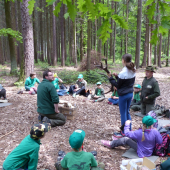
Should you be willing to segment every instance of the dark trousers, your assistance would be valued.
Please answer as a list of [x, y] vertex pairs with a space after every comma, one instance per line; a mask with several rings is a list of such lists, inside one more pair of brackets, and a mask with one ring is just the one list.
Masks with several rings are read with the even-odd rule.
[[2, 97], [6, 98], [6, 90], [4, 89], [3, 88], [0, 92], [0, 97]]
[[66, 123], [66, 119], [64, 115], [62, 113], [48, 114], [43, 114], [39, 113], [40, 115], [45, 117], [45, 116], [50, 119], [51, 123], [52, 128], [53, 127], [57, 126], [61, 126], [65, 124]]
[[141, 114], [145, 115], [151, 111], [155, 109], [154, 106], [156, 104], [149, 104], [141, 103]]
[[84, 95], [85, 97], [86, 94], [84, 85], [82, 88], [75, 92], [74, 89], [75, 91], [75, 85], [71, 85], [69, 89], [69, 93], [72, 94], [76, 93], [76, 95], [80, 94], [78, 95]]

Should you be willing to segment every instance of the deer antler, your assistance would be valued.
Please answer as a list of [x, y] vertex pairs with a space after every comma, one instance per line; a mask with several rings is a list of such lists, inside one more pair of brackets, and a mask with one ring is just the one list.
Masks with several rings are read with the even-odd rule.
[[[103, 59], [105, 60], [105, 65], [106, 65], [104, 69], [103, 64], [104, 63], [100, 62], [102, 64], [100, 65], [96, 65], [94, 61], [95, 68], [96, 67], [97, 67], [103, 70], [107, 73], [111, 73], [110, 72], [107, 67], [108, 67], [107, 63], [107, 59]], [[106, 94], [110, 92], [113, 92], [114, 90], [114, 88], [112, 84], [111, 85], [110, 90], [109, 91], [104, 94]], [[100, 73], [98, 74], [105, 75], [108, 79], [109, 77], [108, 76], [102, 73]]]

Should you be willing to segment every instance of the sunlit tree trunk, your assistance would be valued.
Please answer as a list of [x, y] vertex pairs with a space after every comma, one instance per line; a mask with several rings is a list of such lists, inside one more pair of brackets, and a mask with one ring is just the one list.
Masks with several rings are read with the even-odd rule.
[[[8, 35], [9, 47], [10, 56], [11, 64], [11, 69], [10, 73], [13, 74], [17, 74], [17, 64], [15, 52], [15, 47], [14, 40], [11, 35]], [[11, 28], [12, 30], [12, 21], [10, 11], [10, 3], [12, 2], [8, 1], [5, 1], [5, 10], [6, 22], [6, 26], [7, 28]]]
[[90, 19], [89, 18], [87, 25], [88, 23], [87, 28], [87, 68], [86, 69], [87, 71], [90, 70], [90, 66], [91, 54], [91, 25], [92, 23]]
[[167, 53], [166, 66], [169, 66], [169, 62], [168, 57], [169, 59], [169, 53], [170, 39], [170, 29], [168, 33], [168, 38], [167, 49]]
[[159, 49], [158, 62], [158, 67], [161, 67], [161, 59], [162, 45], [162, 34], [160, 34], [160, 35], [159, 39], [160, 37], [159, 42]]
[[137, 69], [139, 68], [140, 60], [140, 51], [141, 37], [141, 26], [142, 12], [142, 0], [138, 0], [138, 12], [137, 17], [138, 15], [137, 20], [137, 24], [136, 39], [136, 47], [135, 60], [135, 64]]
[[33, 32], [33, 27], [31, 17], [28, 12], [28, 4], [29, 0], [23, 0], [21, 4], [21, 13], [22, 23], [23, 35], [24, 49], [25, 65], [25, 71], [26, 77], [29, 77], [30, 73], [34, 71], [34, 49]]

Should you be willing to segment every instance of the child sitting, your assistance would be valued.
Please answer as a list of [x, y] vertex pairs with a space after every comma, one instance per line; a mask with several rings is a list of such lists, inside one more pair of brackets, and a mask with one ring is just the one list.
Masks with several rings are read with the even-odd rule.
[[38, 160], [38, 156], [40, 145], [40, 139], [42, 139], [45, 135], [45, 133], [49, 131], [51, 128], [50, 124], [36, 124], [34, 125], [33, 125], [30, 131], [30, 134], [24, 138], [18, 146], [8, 155], [3, 164], [3, 170], [36, 170], [37, 168]]
[[114, 92], [112, 94], [111, 98], [108, 99], [109, 103], [108, 101], [108, 104], [113, 105], [118, 105], [119, 101], [119, 97], [117, 91], [117, 89], [114, 85]]
[[96, 87], [94, 95], [91, 96], [91, 98], [93, 101], [91, 102], [96, 102], [103, 101], [105, 98], [104, 90], [101, 85], [101, 82], [97, 82], [96, 85], [97, 83], [97, 89]]
[[133, 99], [131, 103], [131, 107], [130, 107], [133, 111], [137, 111], [141, 110], [141, 104], [140, 100], [141, 86], [138, 84], [137, 83], [134, 87], [134, 95]]
[[153, 128], [153, 124], [157, 122], [158, 121], [154, 119], [150, 116], [146, 116], [142, 119], [143, 127], [144, 128], [139, 128], [138, 130], [134, 131], [130, 131], [130, 125], [131, 121], [129, 120], [128, 119], [125, 123], [124, 132], [126, 137], [123, 137], [119, 139], [115, 139], [112, 141], [100, 140], [101, 144], [107, 147], [111, 148], [115, 148], [115, 147], [127, 145], [134, 149], [136, 151], [137, 151], [138, 156], [142, 158], [151, 156], [155, 147], [157, 143], [160, 144], [162, 143], [162, 137], [158, 131], [156, 130], [158, 129]]
[[[97, 161], [95, 159], [92, 153], [83, 151], [83, 142], [85, 137], [85, 133], [84, 131], [79, 129], [80, 130], [75, 130], [71, 135], [69, 139], [70, 146], [72, 147], [73, 151], [66, 154], [62, 161], [61, 160], [61, 165], [63, 169], [67, 169], [65, 168], [72, 169], [77, 169], [93, 170], [93, 167], [96, 167], [95, 170], [97, 170], [101, 168], [97, 168]], [[58, 170], [57, 166], [56, 169]], [[92, 169], [91, 168], [92, 166]]]
[[62, 83], [63, 82], [62, 79], [60, 79], [57, 75], [57, 73], [56, 73], [54, 74], [53, 75], [53, 79], [52, 84], [54, 85], [59, 96], [64, 96], [67, 92], [67, 90], [62, 89], [61, 90], [59, 86], [59, 82]]

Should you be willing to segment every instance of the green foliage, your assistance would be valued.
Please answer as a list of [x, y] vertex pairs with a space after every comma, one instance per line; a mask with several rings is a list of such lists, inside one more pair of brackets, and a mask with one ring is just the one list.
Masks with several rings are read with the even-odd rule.
[[19, 88], [23, 86], [24, 86], [24, 82], [22, 81], [18, 82], [16, 82], [13, 84]]
[[108, 78], [103, 75], [102, 75], [97, 72], [103, 72], [105, 74], [107, 74], [102, 71], [100, 70], [91, 70], [87, 72], [88, 71], [82, 72], [68, 70], [64, 70], [62, 71], [57, 73], [59, 77], [63, 80], [64, 83], [69, 84], [75, 84], [75, 82], [76, 82], [78, 78], [77, 78], [79, 74], [83, 74], [84, 78], [88, 83], [92, 83], [94, 84], [98, 82], [99, 81], [104, 82], [108, 82]]
[[29, 15], [31, 15], [33, 11], [35, 2], [35, 0], [29, 0], [28, 3], [29, 4], [28, 7], [29, 11]]
[[[22, 35], [19, 31], [15, 31], [10, 28], [5, 29], [7, 28], [3, 28], [1, 29], [0, 30], [0, 36], [6, 36], [11, 35], [13, 39], [14, 37], [15, 39], [15, 40], [20, 42], [21, 43], [22, 43], [22, 39], [23, 39]], [[16, 45], [17, 45], [16, 41], [15, 44]]]
[[39, 67], [43, 70], [46, 70], [51, 67], [49, 65], [47, 62], [43, 62], [38, 59], [38, 63], [35, 63], [35, 65]]

